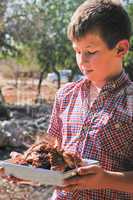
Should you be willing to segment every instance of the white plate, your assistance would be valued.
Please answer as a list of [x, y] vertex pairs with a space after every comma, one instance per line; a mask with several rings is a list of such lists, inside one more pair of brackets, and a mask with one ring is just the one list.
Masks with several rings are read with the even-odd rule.
[[[63, 184], [63, 180], [66, 178], [68, 178], [76, 175], [76, 169], [68, 171], [68, 172], [63, 173], [59, 171], [48, 170], [46, 169], [41, 168], [37, 168], [30, 166], [26, 166], [17, 164], [13, 164], [7, 161], [0, 161], [0, 166], [4, 167], [6, 175], [12, 175], [18, 178], [25, 180], [27, 180], [42, 184], [49, 185], [61, 186]], [[85, 165], [99, 164], [99, 162], [95, 160], [85, 159], [83, 160]]]

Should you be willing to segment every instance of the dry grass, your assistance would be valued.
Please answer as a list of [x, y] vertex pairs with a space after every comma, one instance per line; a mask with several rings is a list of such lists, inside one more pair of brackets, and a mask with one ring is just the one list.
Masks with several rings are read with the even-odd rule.
[[[34, 104], [37, 97], [37, 88], [38, 80], [27, 79], [23, 80], [19, 80], [18, 87], [15, 86], [15, 80], [7, 79], [1, 76], [0, 77], [0, 86], [2, 90], [2, 93], [4, 96], [6, 103], [13, 104]], [[56, 86], [53, 84], [48, 83], [44, 81], [42, 86], [41, 89], [41, 99], [49, 103], [53, 103], [55, 95], [55, 94], [57, 90]]]

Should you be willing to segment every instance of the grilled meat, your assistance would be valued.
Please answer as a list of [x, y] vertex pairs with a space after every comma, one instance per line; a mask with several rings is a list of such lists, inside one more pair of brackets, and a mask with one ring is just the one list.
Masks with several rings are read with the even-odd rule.
[[22, 154], [15, 152], [11, 152], [11, 159], [13, 163], [25, 165], [31, 165], [38, 168], [42, 168], [56, 170], [65, 171], [79, 167], [83, 165], [82, 160], [80, 157], [80, 156], [73, 154], [69, 152], [65, 152], [64, 150], [60, 149], [58, 144], [57, 140], [52, 138], [52, 139], [48, 137], [43, 137], [41, 141], [39, 141], [34, 144], [26, 151]]

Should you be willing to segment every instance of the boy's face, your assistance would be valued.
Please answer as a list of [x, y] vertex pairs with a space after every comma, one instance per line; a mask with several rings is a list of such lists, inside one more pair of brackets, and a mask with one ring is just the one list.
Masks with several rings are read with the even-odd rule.
[[122, 70], [121, 62], [122, 60], [121, 58], [117, 56], [117, 53], [116, 48], [112, 49], [109, 49], [106, 44], [98, 34], [91, 33], [87, 33], [86, 36], [83, 37], [79, 40], [74, 40], [72, 43], [74, 49], [76, 53], [76, 57], [77, 63], [81, 71], [86, 77], [88, 79], [92, 81], [104, 81], [109, 77], [116, 74]]

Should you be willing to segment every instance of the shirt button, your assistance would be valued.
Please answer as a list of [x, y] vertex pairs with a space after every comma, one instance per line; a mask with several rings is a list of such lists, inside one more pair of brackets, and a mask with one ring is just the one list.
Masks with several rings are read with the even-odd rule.
[[87, 131], [88, 130], [88, 126], [84, 126], [82, 129], [82, 130]]
[[113, 88], [117, 87], [116, 86], [115, 82], [114, 84], [113, 82]]
[[116, 125], [115, 123], [115, 128], [118, 129], [120, 128], [120, 124], [118, 122]]

